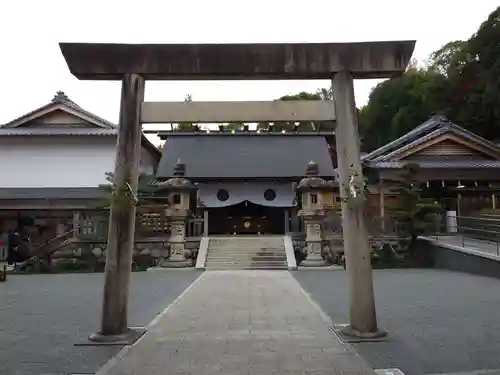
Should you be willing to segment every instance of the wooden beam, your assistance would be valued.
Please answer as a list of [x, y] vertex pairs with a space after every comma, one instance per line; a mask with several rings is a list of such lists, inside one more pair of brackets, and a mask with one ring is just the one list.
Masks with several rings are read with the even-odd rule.
[[146, 124], [150, 123], [196, 123], [257, 122], [300, 121], [331, 121], [335, 119], [334, 105], [331, 101], [317, 100], [309, 100], [305, 101], [275, 101], [229, 102], [143, 102], [141, 121]]
[[79, 79], [102, 80], [120, 80], [123, 74], [140, 73], [146, 80], [212, 80], [285, 79], [330, 79], [334, 73], [346, 69], [350, 71], [356, 79], [387, 78], [400, 75], [404, 72], [414, 50], [415, 41], [387, 41], [344, 43], [301, 43], [189, 44], [110, 44], [88, 43], [60, 43], [60, 48], [71, 72]]
[[127, 325], [128, 292], [131, 269], [135, 227], [136, 209], [132, 196], [137, 194], [138, 177], [141, 146], [141, 132], [140, 113], [144, 95], [145, 80], [137, 74], [128, 74], [123, 77], [122, 85], [118, 133], [114, 175], [114, 182], [120, 199], [113, 201], [111, 205], [106, 255], [105, 278], [104, 292], [100, 331], [91, 335], [89, 340], [109, 342], [122, 337], [132, 332]]

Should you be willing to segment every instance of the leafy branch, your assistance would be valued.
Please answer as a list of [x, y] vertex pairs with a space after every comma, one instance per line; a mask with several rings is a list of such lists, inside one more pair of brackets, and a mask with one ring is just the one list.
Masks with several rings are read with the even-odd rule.
[[344, 183], [343, 188], [345, 193], [342, 202], [347, 204], [349, 208], [350, 207], [354, 207], [364, 203], [366, 201], [368, 189], [368, 186], [364, 178], [356, 170], [352, 169], [353, 165], [351, 165], [351, 169], [349, 169], [349, 177], [347, 187]]
[[[104, 190], [106, 196], [99, 208], [109, 210], [113, 204], [121, 208], [127, 206], [132, 205], [137, 208], [141, 208], [153, 206], [157, 206], [159, 204], [154, 199], [154, 194], [158, 189], [157, 187], [149, 185], [149, 181], [151, 180], [151, 176], [141, 175], [139, 179], [137, 194], [133, 191], [130, 181], [130, 178], [126, 178], [120, 186], [115, 181], [113, 173], [107, 171], [106, 176], [107, 184], [102, 184], [98, 186], [103, 192]], [[169, 204], [164, 201], [163, 203]]]

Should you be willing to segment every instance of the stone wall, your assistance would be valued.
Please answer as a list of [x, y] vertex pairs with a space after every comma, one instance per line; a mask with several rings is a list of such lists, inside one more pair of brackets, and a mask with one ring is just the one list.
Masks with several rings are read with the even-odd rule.
[[500, 278], [500, 258], [492, 254], [481, 254], [456, 246], [446, 244], [442, 244], [434, 240], [425, 238], [420, 238], [417, 243], [418, 251], [423, 255], [425, 263], [427, 267], [467, 273], [491, 277]]
[[[36, 271], [68, 271], [72, 270], [91, 271], [99, 272], [104, 269], [106, 257], [106, 241], [79, 241], [75, 240], [54, 253], [51, 257], [48, 264], [44, 259], [40, 264], [32, 263]], [[170, 244], [168, 239], [145, 239], [134, 243], [133, 262], [132, 270], [144, 270], [157, 264], [159, 259], [163, 258], [168, 259], [170, 255]], [[193, 260], [193, 266], [198, 252], [200, 240], [199, 238], [188, 238], [186, 242], [186, 256]], [[30, 269], [29, 265], [24, 267], [26, 270]]]

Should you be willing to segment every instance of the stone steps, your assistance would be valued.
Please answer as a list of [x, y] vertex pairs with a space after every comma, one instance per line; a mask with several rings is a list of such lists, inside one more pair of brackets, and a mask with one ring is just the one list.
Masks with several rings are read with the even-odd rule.
[[231, 236], [229, 237], [223, 237], [211, 238], [209, 244], [205, 268], [209, 270], [238, 269], [288, 269], [285, 251], [283, 237], [267, 237], [261, 236], [249, 237]]
[[207, 261], [206, 268], [207, 270], [226, 269], [230, 270], [241, 269], [289, 269], [286, 262], [235, 262], [227, 261], [229, 262], [224, 262], [208, 263]]

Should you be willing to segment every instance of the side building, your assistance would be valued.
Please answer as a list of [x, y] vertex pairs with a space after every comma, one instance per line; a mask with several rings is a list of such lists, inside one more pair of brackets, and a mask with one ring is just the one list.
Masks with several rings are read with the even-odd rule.
[[440, 202], [445, 210], [454, 212], [459, 216], [467, 216], [484, 209], [500, 209], [500, 147], [489, 141], [451, 122], [443, 116], [434, 116], [403, 136], [362, 157], [365, 174], [369, 180], [372, 194], [367, 207], [372, 216], [387, 216], [385, 206], [397, 199], [397, 195], [391, 188], [391, 181], [397, 178], [406, 162], [420, 165], [418, 177], [423, 194]]
[[[100, 205], [105, 197], [103, 190], [98, 186], [107, 183], [106, 174], [114, 171], [117, 130], [116, 125], [84, 109], [71, 100], [62, 92], [58, 92], [49, 103], [5, 124], [0, 126], [0, 206], [0, 234], [17, 228], [20, 218], [27, 217], [33, 220], [37, 230], [30, 234], [33, 246], [61, 235], [72, 228], [74, 216]], [[160, 151], [143, 136], [142, 140], [141, 173], [153, 175], [161, 156]]]

